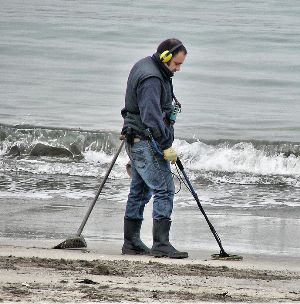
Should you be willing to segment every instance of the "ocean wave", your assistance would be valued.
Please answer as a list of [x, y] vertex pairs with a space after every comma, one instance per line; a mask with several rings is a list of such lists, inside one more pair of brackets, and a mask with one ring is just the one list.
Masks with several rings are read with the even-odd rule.
[[70, 151], [72, 155], [77, 155], [87, 150], [102, 151], [109, 153], [113, 152], [119, 144], [118, 136], [116, 132], [112, 132], [93, 130], [88, 130], [69, 128], [59, 128], [42, 126], [22, 125], [18, 125], [14, 126], [5, 124], [0, 124], [0, 155], [6, 153], [23, 155], [30, 154], [37, 144], [43, 144], [48, 146], [48, 154], [52, 147], [64, 149]]
[[174, 146], [190, 170], [236, 173], [236, 172], [260, 175], [283, 175], [300, 176], [300, 145], [292, 143], [272, 143], [264, 144], [260, 142], [237, 142], [239, 143], [225, 141], [214, 145], [198, 141], [190, 143], [184, 140], [175, 140]]
[[[44, 174], [82, 176], [103, 176], [116, 151], [120, 144], [119, 135], [115, 132], [34, 126], [25, 125], [15, 126], [0, 124], [0, 172], [9, 172], [15, 170], [37, 174]], [[192, 180], [208, 183], [259, 184], [284, 185], [300, 187], [300, 144], [291, 142], [278, 142], [231, 140], [222, 139], [215, 141], [206, 141], [199, 139], [184, 138], [174, 140], [174, 146]], [[120, 179], [128, 177], [125, 168], [128, 158], [124, 150], [118, 158], [110, 178]]]

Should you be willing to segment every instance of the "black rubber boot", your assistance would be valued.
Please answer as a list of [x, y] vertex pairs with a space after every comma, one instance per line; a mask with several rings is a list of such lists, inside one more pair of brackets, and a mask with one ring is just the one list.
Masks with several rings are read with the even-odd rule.
[[163, 219], [159, 220], [153, 220], [153, 245], [150, 254], [155, 257], [166, 257], [179, 259], [188, 257], [188, 253], [186, 252], [181, 252], [177, 250], [173, 247], [169, 241], [169, 234], [171, 223], [172, 222], [168, 219]]
[[140, 236], [140, 231], [142, 223], [142, 220], [134, 219], [136, 220], [130, 220], [125, 218], [124, 221], [124, 243], [122, 249], [122, 254], [138, 255], [136, 254], [149, 255], [150, 253], [150, 249], [141, 241]]

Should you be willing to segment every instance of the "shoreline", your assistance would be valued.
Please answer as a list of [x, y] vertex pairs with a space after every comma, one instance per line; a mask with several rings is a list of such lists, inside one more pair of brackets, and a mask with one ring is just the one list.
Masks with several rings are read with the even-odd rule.
[[[221, 207], [218, 209], [210, 208], [203, 203], [209, 218], [220, 237], [225, 251], [232, 254], [282, 255], [300, 258], [300, 245], [294, 237], [300, 233], [300, 227], [299, 208], [283, 213], [281, 209], [271, 210], [268, 215], [266, 211], [251, 209], [247, 210]], [[76, 232], [91, 201], [90, 199], [80, 199], [56, 197], [50, 199], [24, 198], [0, 198], [2, 209], [0, 217], [0, 229], [2, 238], [13, 239], [22, 239], [21, 244], [26, 240], [36, 240], [37, 244], [43, 240], [53, 240], [57, 244]], [[125, 196], [125, 184], [121, 186], [117, 183], [107, 184], [108, 188], [97, 203], [87, 223], [83, 234], [90, 245], [98, 249], [104, 241], [109, 241], [122, 247], [125, 200], [118, 195]], [[189, 202], [184, 191], [179, 194], [175, 203], [170, 236], [171, 241], [180, 250], [188, 251], [208, 250], [212, 253], [218, 253], [219, 249], [215, 240], [196, 204], [186, 207], [179, 205], [185, 202]], [[145, 209], [145, 217], [141, 231], [141, 238], [150, 247], [152, 243], [152, 202]], [[209, 191], [200, 198], [205, 201], [205, 197], [212, 197]], [[120, 248], [117, 248], [116, 253], [120, 254]]]
[[54, 240], [41, 242], [31, 242], [0, 239], [0, 302], [58, 302], [62, 303], [79, 302], [112, 302], [171, 303], [204, 302], [208, 303], [217, 302], [250, 302], [254, 303], [277, 302], [289, 302], [300, 301], [300, 259], [275, 256], [266, 256], [248, 255], [241, 261], [210, 260], [210, 253], [203, 251], [192, 252], [190, 258], [180, 260], [142, 256], [120, 255], [118, 244], [103, 242], [102, 247], [95, 248], [95, 244], [85, 249], [75, 249], [71, 250], [51, 249], [51, 245], [55, 245]]

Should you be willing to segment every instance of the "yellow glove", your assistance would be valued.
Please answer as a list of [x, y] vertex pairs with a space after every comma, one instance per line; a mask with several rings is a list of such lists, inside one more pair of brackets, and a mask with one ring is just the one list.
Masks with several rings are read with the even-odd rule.
[[173, 165], [176, 162], [177, 158], [177, 154], [175, 150], [171, 147], [169, 148], [164, 150], [163, 153], [164, 159], [168, 161], [171, 161]]

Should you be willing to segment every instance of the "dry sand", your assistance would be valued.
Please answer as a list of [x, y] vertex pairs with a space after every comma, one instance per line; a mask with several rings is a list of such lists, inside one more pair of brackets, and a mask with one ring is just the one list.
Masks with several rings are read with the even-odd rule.
[[160, 259], [142, 256], [126, 256], [118, 254], [104, 254], [96, 250], [57, 250], [46, 248], [29, 247], [13, 244], [1, 244], [0, 249], [0, 302], [16, 301], [29, 302], [57, 302], [61, 303], [72, 302], [143, 302], [150, 303], [225, 302], [300, 302], [300, 268], [299, 259], [295, 259], [272, 257], [244, 257], [244, 261], [212, 261], [198, 254], [198, 258], [191, 258], [183, 260]]

